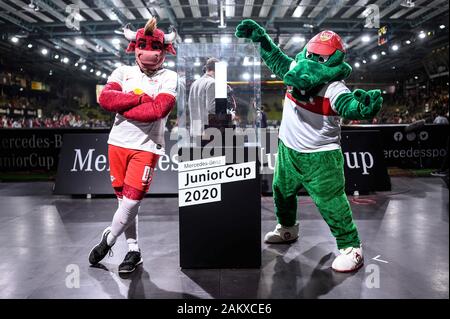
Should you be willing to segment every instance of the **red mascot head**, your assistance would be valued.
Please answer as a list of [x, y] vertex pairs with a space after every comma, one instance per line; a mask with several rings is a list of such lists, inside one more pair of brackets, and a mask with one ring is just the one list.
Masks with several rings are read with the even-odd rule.
[[170, 53], [174, 55], [176, 54], [172, 44], [176, 37], [176, 33], [174, 30], [168, 34], [164, 34], [164, 32], [157, 28], [156, 22], [156, 18], [152, 17], [146, 24], [144, 28], [139, 29], [135, 32], [131, 30], [127, 25], [124, 29], [124, 35], [130, 42], [130, 43], [127, 49], [127, 53], [135, 51], [136, 61], [143, 72], [152, 73], [157, 70], [160, 69], [165, 59], [166, 52]]

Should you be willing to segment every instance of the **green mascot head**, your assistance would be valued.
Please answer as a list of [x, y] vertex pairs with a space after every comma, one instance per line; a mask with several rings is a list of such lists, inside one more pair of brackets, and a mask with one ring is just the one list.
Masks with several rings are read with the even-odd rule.
[[352, 68], [344, 61], [345, 55], [345, 49], [342, 41], [339, 35], [331, 31], [326, 30], [321, 32], [313, 37], [296, 57], [292, 68], [284, 75], [284, 83], [289, 86], [292, 86], [294, 98], [304, 96], [307, 92], [333, 81], [337, 81], [345, 79], [351, 74]]

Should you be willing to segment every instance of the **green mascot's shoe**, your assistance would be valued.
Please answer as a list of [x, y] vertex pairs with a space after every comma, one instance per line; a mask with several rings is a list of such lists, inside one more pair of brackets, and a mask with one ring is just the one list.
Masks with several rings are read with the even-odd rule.
[[268, 232], [265, 236], [264, 241], [265, 242], [269, 244], [285, 244], [294, 242], [298, 239], [299, 235], [299, 226], [298, 221], [295, 225], [288, 227], [282, 226], [281, 224], [277, 224], [276, 227], [273, 231]]
[[339, 249], [340, 253], [335, 259], [332, 264], [332, 269], [338, 272], [352, 272], [357, 270], [363, 266], [364, 262], [362, 247], [350, 247], [343, 249]]

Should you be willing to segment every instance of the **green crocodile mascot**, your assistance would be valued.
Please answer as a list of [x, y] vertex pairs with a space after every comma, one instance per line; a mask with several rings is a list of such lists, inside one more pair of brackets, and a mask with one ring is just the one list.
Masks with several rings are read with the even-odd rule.
[[270, 244], [295, 242], [299, 235], [299, 224], [297, 220], [297, 194], [302, 186], [307, 190], [335, 238], [340, 253], [332, 263], [332, 269], [339, 272], [348, 272], [355, 271], [363, 265], [364, 261], [361, 243], [356, 226], [353, 221], [351, 208], [345, 193], [344, 162], [340, 144], [340, 118], [359, 120], [371, 119], [379, 112], [383, 101], [380, 90], [365, 91], [358, 89], [352, 92], [345, 86], [344, 81], [351, 74], [352, 68], [344, 60], [346, 52], [341, 38], [333, 31], [323, 31], [312, 38], [293, 60], [289, 57], [275, 44], [262, 27], [253, 20], [243, 20], [237, 27], [236, 36], [260, 43], [262, 59], [272, 72], [282, 79], [288, 88], [284, 104], [282, 120], [279, 132], [279, 144], [273, 184], [275, 211], [278, 223], [274, 230], [265, 235], [265, 242]]

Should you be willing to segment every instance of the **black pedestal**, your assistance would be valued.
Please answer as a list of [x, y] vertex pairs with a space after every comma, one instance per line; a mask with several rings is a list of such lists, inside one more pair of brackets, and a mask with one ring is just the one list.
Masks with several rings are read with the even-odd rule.
[[[179, 212], [180, 242], [180, 267], [185, 268], [259, 268], [261, 263], [261, 194], [259, 164], [257, 158], [252, 160], [255, 166], [255, 178], [233, 182], [220, 183], [221, 200], [214, 202], [196, 205], [180, 207]], [[244, 151], [244, 163], [249, 161], [249, 151], [256, 151], [247, 147], [239, 148], [234, 148], [233, 153]], [[222, 166], [225, 168], [236, 163], [236, 156], [227, 156], [227, 166]], [[194, 152], [194, 148], [181, 150], [183, 152]], [[223, 155], [227, 153], [222, 149]]]

